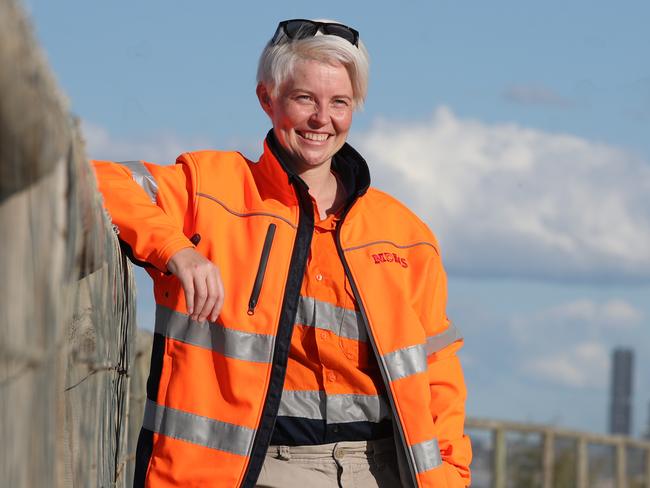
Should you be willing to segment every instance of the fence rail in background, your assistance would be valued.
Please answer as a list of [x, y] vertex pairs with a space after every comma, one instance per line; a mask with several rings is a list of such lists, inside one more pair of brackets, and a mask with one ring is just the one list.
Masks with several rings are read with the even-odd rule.
[[466, 428], [471, 435], [474, 454], [474, 461], [472, 467], [475, 488], [535, 487], [548, 488], [650, 488], [650, 442], [624, 436], [594, 434], [531, 424], [469, 418], [466, 423]]
[[0, 460], [0, 486], [13, 488], [36, 487], [102, 487], [125, 486], [129, 458], [127, 442], [130, 370], [134, 340], [134, 286], [132, 276], [101, 204], [92, 171], [86, 159], [77, 125], [71, 120], [65, 99], [59, 92], [18, 1], [0, 0], [0, 255], [0, 438], [3, 444]]

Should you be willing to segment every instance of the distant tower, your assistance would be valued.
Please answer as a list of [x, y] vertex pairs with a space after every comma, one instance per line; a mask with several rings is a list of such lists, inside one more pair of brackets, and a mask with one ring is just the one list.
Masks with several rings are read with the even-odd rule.
[[646, 440], [650, 440], [650, 401], [648, 404], [648, 415], [646, 429], [645, 434], [644, 436]]
[[611, 434], [618, 434], [631, 435], [631, 427], [632, 393], [633, 361], [633, 350], [626, 348], [617, 348], [613, 350], [612, 359], [612, 370], [610, 396], [610, 422], [609, 429]]

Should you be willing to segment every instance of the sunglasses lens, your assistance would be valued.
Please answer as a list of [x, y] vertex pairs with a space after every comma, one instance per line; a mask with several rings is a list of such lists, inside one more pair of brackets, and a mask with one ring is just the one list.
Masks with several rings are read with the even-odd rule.
[[333, 35], [344, 39], [354, 45], [358, 47], [358, 42], [359, 36], [357, 31], [342, 24], [334, 23], [320, 22], [303, 19], [293, 19], [280, 22], [277, 30], [271, 41], [273, 44], [278, 43], [283, 31], [288, 39], [303, 39], [315, 36], [319, 31], [323, 34], [328, 35]]
[[285, 31], [287, 35], [290, 39], [301, 39], [314, 36], [316, 34], [318, 27], [312, 23], [299, 20], [293, 20], [286, 23], [285, 27]]
[[355, 34], [351, 29], [346, 26], [338, 24], [330, 24], [332, 23], [323, 25], [323, 31], [325, 34], [337, 36], [342, 38], [346, 40], [352, 44], [356, 44], [357, 40]]

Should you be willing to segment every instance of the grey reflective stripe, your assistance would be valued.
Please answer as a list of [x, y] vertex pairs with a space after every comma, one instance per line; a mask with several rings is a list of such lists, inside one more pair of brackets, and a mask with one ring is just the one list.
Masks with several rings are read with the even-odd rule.
[[219, 323], [194, 321], [187, 315], [157, 304], [156, 315], [155, 332], [172, 339], [214, 351], [228, 357], [255, 362], [267, 363], [271, 362], [274, 343], [274, 336], [270, 335], [252, 333], [234, 330], [225, 327]]
[[383, 396], [373, 395], [343, 394], [329, 395], [327, 398], [327, 423], [341, 423], [359, 421], [365, 421], [378, 423], [385, 419], [390, 418], [390, 410]]
[[339, 336], [364, 342], [367, 341], [367, 333], [361, 315], [358, 311], [342, 308], [323, 301], [320, 301], [313, 298], [300, 296], [295, 323], [327, 330], [331, 331]]
[[390, 382], [392, 381], [426, 371], [427, 365], [425, 349], [424, 345], [419, 344], [405, 348], [400, 349], [382, 356], [385, 363]]
[[427, 337], [426, 350], [427, 357], [428, 356], [435, 353], [463, 338], [460, 332], [452, 323], [446, 330], [436, 335]]
[[416, 469], [418, 473], [422, 473], [439, 466], [442, 464], [442, 459], [437, 439], [434, 439], [422, 442], [411, 446], [410, 448], [413, 454], [414, 460], [415, 458]]
[[202, 446], [244, 456], [249, 456], [256, 430], [171, 408], [160, 405], [147, 399], [144, 416], [143, 427], [156, 433]]
[[377, 395], [343, 394], [326, 395], [325, 391], [311, 390], [283, 390], [278, 416], [298, 417], [321, 420], [326, 420], [327, 424], [365, 421], [377, 423], [390, 417], [390, 411], [385, 398]]
[[325, 392], [316, 390], [308, 391], [284, 390], [282, 396], [277, 416], [299, 417], [311, 419], [317, 419], [321, 420], [326, 419], [325, 402]]
[[122, 162], [117, 163], [126, 167], [130, 170], [133, 179], [139, 186], [143, 188], [153, 203], [156, 203], [157, 194], [158, 192], [158, 186], [153, 176], [143, 163], [140, 161], [122, 161]]

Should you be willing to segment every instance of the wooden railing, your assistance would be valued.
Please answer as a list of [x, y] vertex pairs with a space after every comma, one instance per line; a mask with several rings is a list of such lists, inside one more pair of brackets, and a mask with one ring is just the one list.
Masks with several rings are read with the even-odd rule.
[[535, 487], [546, 488], [594, 488], [598, 487], [627, 488], [650, 488], [650, 442], [625, 436], [594, 434], [540, 425], [472, 418], [466, 422], [466, 428], [472, 440], [475, 456], [472, 468], [474, 477], [473, 488]]
[[22, 488], [39, 487], [126, 487], [129, 460], [127, 436], [132, 348], [135, 339], [134, 286], [131, 269], [123, 255], [96, 188], [95, 178], [87, 160], [78, 126], [70, 115], [65, 97], [60, 93], [44, 57], [31, 32], [30, 24], [18, 0], [0, 0], [0, 440], [0, 487]]

